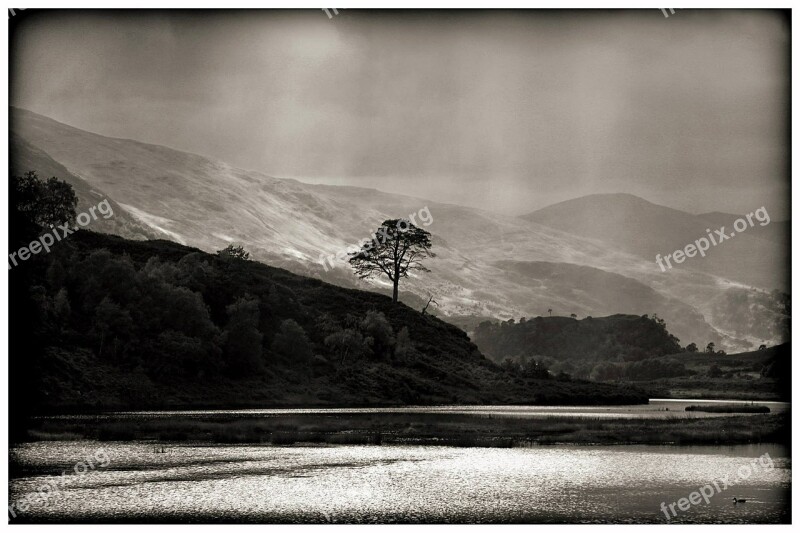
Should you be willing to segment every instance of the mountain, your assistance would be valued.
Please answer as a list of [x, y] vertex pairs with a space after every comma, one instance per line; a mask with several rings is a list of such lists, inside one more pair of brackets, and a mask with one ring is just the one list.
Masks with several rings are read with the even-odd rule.
[[670, 328], [689, 332], [699, 324], [704, 324], [704, 316], [692, 307], [674, 298], [668, 297], [649, 286], [635, 279], [589, 266], [535, 261], [524, 262], [507, 260], [495, 263], [504, 273], [505, 279], [521, 286], [540, 287], [542, 298], [552, 303], [554, 308], [569, 309], [579, 317], [612, 315], [622, 308], [626, 313], [638, 316], [650, 314], [653, 309], [664, 311], [671, 317]]
[[[688, 269], [704, 272], [764, 289], [788, 290], [788, 240], [779, 240], [781, 230], [776, 228], [773, 239], [760, 238], [771, 223], [768, 206], [754, 205], [750, 222], [743, 218], [745, 225], [734, 228], [734, 223], [740, 216], [717, 213], [700, 216], [654, 204], [630, 194], [599, 194], [579, 198], [552, 205], [524, 216], [526, 220], [544, 225], [582, 237], [596, 239], [614, 247], [654, 262], [657, 255], [665, 256], [701, 239], [708, 239], [709, 233], [721, 242], [712, 241], [704, 257], [687, 258], [681, 265], [673, 264], [673, 269]], [[722, 241], [716, 230], [722, 229], [727, 238]], [[765, 211], [755, 212], [765, 206]]]
[[641, 403], [648, 397], [638, 389], [568, 380], [517, 379], [484, 357], [461, 329], [375, 293], [341, 288], [252, 261], [220, 257], [165, 240], [134, 241], [84, 230], [71, 236], [57, 251], [35, 256], [11, 271], [12, 332], [10, 370], [14, 414], [95, 409], [186, 408], [287, 405], [519, 404]]
[[114, 234], [131, 239], [150, 239], [158, 237], [158, 233], [131, 215], [114, 201], [101, 191], [73, 174], [43, 151], [33, 146], [15, 134], [10, 134], [10, 151], [13, 155], [10, 164], [10, 174], [21, 176], [31, 170], [37, 171], [39, 178], [46, 179], [56, 177], [69, 183], [75, 191], [78, 198], [76, 213], [86, 212], [92, 207], [107, 199], [115, 216], [109, 218], [99, 217], [92, 221], [92, 228], [96, 231]]
[[[791, 221], [772, 220], [766, 225], [762, 226], [758, 224], [747, 230], [749, 236], [764, 239], [783, 247], [786, 248], [791, 239]], [[708, 221], [712, 224], [712, 227], [719, 227], [724, 226], [730, 228], [734, 226], [735, 221], [741, 217], [741, 215], [719, 212], [712, 212], [698, 215], [699, 217]]]
[[[255, 258], [297, 273], [341, 285], [389, 294], [391, 288], [386, 280], [358, 281], [344, 260], [334, 258], [332, 267], [320, 264], [328, 256], [339, 254], [370, 236], [384, 219], [415, 216], [418, 225], [432, 233], [436, 258], [426, 262], [432, 272], [401, 283], [401, 301], [419, 309], [431, 294], [439, 305], [433, 311], [456, 323], [475, 323], [475, 317], [508, 318], [543, 315], [549, 307], [557, 314], [601, 315], [610, 313], [659, 314], [684, 344], [714, 342], [720, 347], [748, 349], [762, 343], [775, 344], [785, 339], [785, 315], [779, 302], [769, 292], [711, 274], [684, 268], [662, 273], [653, 260], [588, 234], [584, 236], [521, 218], [364, 188], [313, 185], [241, 169], [194, 154], [131, 140], [110, 138], [77, 129], [25, 110], [11, 108], [11, 132], [48, 155], [75, 176], [114, 199], [126, 213], [163, 237], [207, 251], [219, 250], [231, 242], [242, 242]], [[608, 285], [591, 287], [582, 280], [588, 272], [585, 267]]]

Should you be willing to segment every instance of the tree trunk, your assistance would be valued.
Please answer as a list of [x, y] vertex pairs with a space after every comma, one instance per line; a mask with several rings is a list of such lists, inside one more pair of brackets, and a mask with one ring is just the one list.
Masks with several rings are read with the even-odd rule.
[[394, 280], [393, 291], [393, 303], [397, 303], [398, 301], [398, 285], [399, 281], [397, 278]]

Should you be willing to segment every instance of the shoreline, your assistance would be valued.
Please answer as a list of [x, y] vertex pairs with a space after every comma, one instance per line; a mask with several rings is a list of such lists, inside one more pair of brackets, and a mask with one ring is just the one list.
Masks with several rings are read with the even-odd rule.
[[613, 404], [578, 403], [574, 404], [526, 403], [513, 403], [491, 404], [486, 403], [428, 404], [347, 404], [281, 404], [253, 406], [249, 404], [241, 404], [221, 406], [212, 404], [205, 406], [186, 405], [147, 409], [125, 408], [114, 409], [70, 408], [43, 413], [37, 413], [30, 416], [32, 420], [65, 418], [94, 417], [100, 418], [140, 416], [176, 416], [194, 414], [205, 416], [226, 416], [271, 415], [300, 414], [304, 411], [314, 414], [342, 414], [375, 413], [396, 414], [420, 412], [456, 412], [461, 409], [479, 414], [481, 410], [510, 409], [540, 409], [555, 408], [576, 409], [616, 409], [624, 407], [639, 408], [659, 403], [672, 404], [686, 404], [695, 403], [702, 404], [742, 406], [747, 405], [768, 405], [790, 408], [792, 402], [780, 400], [730, 399], [695, 397], [693, 398], [651, 398], [645, 403]]
[[96, 418], [91, 420], [67, 418], [45, 418], [30, 421], [23, 436], [11, 445], [25, 442], [79, 440], [174, 443], [255, 444], [291, 445], [302, 443], [318, 444], [427, 445], [466, 447], [507, 447], [561, 444], [605, 445], [651, 444], [664, 445], [723, 445], [790, 442], [790, 412], [758, 414], [688, 417], [676, 411], [676, 415], [659, 418], [638, 418], [578, 416], [524, 417], [455, 413], [379, 413], [335, 414], [314, 413], [267, 416], [216, 417], [179, 415], [159, 418]]

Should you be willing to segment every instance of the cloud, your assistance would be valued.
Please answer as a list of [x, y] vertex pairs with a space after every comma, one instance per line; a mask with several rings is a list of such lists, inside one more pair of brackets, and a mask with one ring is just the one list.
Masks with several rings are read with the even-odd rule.
[[278, 176], [320, 182], [368, 186], [508, 212], [526, 212], [554, 201], [597, 192], [629, 191], [680, 208], [743, 211], [742, 191], [761, 191], [757, 204], [782, 202], [788, 190], [788, 24], [784, 15], [763, 11], [680, 11], [666, 20], [657, 9], [629, 12], [371, 12], [348, 9], [330, 21], [320, 10], [218, 14], [177, 12], [32, 14], [19, 23], [12, 49], [14, 57], [12, 103], [90, 131], [156, 143], [203, 154]]

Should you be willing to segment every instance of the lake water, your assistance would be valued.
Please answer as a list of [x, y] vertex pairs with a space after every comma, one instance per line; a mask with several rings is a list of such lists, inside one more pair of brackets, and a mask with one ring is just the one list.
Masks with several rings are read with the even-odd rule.
[[42, 418], [53, 418], [79, 420], [144, 418], [148, 419], [177, 417], [184, 418], [223, 419], [265, 417], [278, 417], [286, 415], [301, 415], [396, 414], [410, 413], [419, 414], [467, 414], [477, 416], [536, 417], [639, 418], [697, 418], [721, 416], [744, 416], [736, 413], [709, 413], [698, 411], [686, 412], [685, 407], [692, 405], [765, 405], [775, 414], [788, 411], [790, 404], [786, 402], [764, 401], [757, 402], [730, 400], [663, 399], [651, 399], [648, 404], [612, 406], [433, 406], [385, 407], [239, 409], [176, 411], [132, 411], [85, 415], [61, 415]]
[[[167, 446], [165, 453], [156, 453], [152, 443], [78, 442], [32, 442], [13, 448], [10, 500], [15, 506], [11, 521], [67, 521], [71, 522], [156, 521], [204, 522], [227, 521], [268, 522], [646, 522], [767, 523], [788, 521], [791, 474], [788, 450], [778, 446], [541, 446], [506, 449], [432, 447], [428, 446], [245, 446], [184, 444]], [[701, 487], [721, 478], [741, 481], [684, 512], [674, 506], [677, 516], [668, 519], [660, 507], [687, 497]], [[44, 484], [52, 484], [46, 501], [37, 495]], [[772, 465], [751, 462], [768, 452]], [[734, 505], [732, 497], [747, 498], [747, 503]], [[744, 466], [749, 479], [737, 480]], [[23, 510], [19, 506], [29, 496], [29, 507]]]

